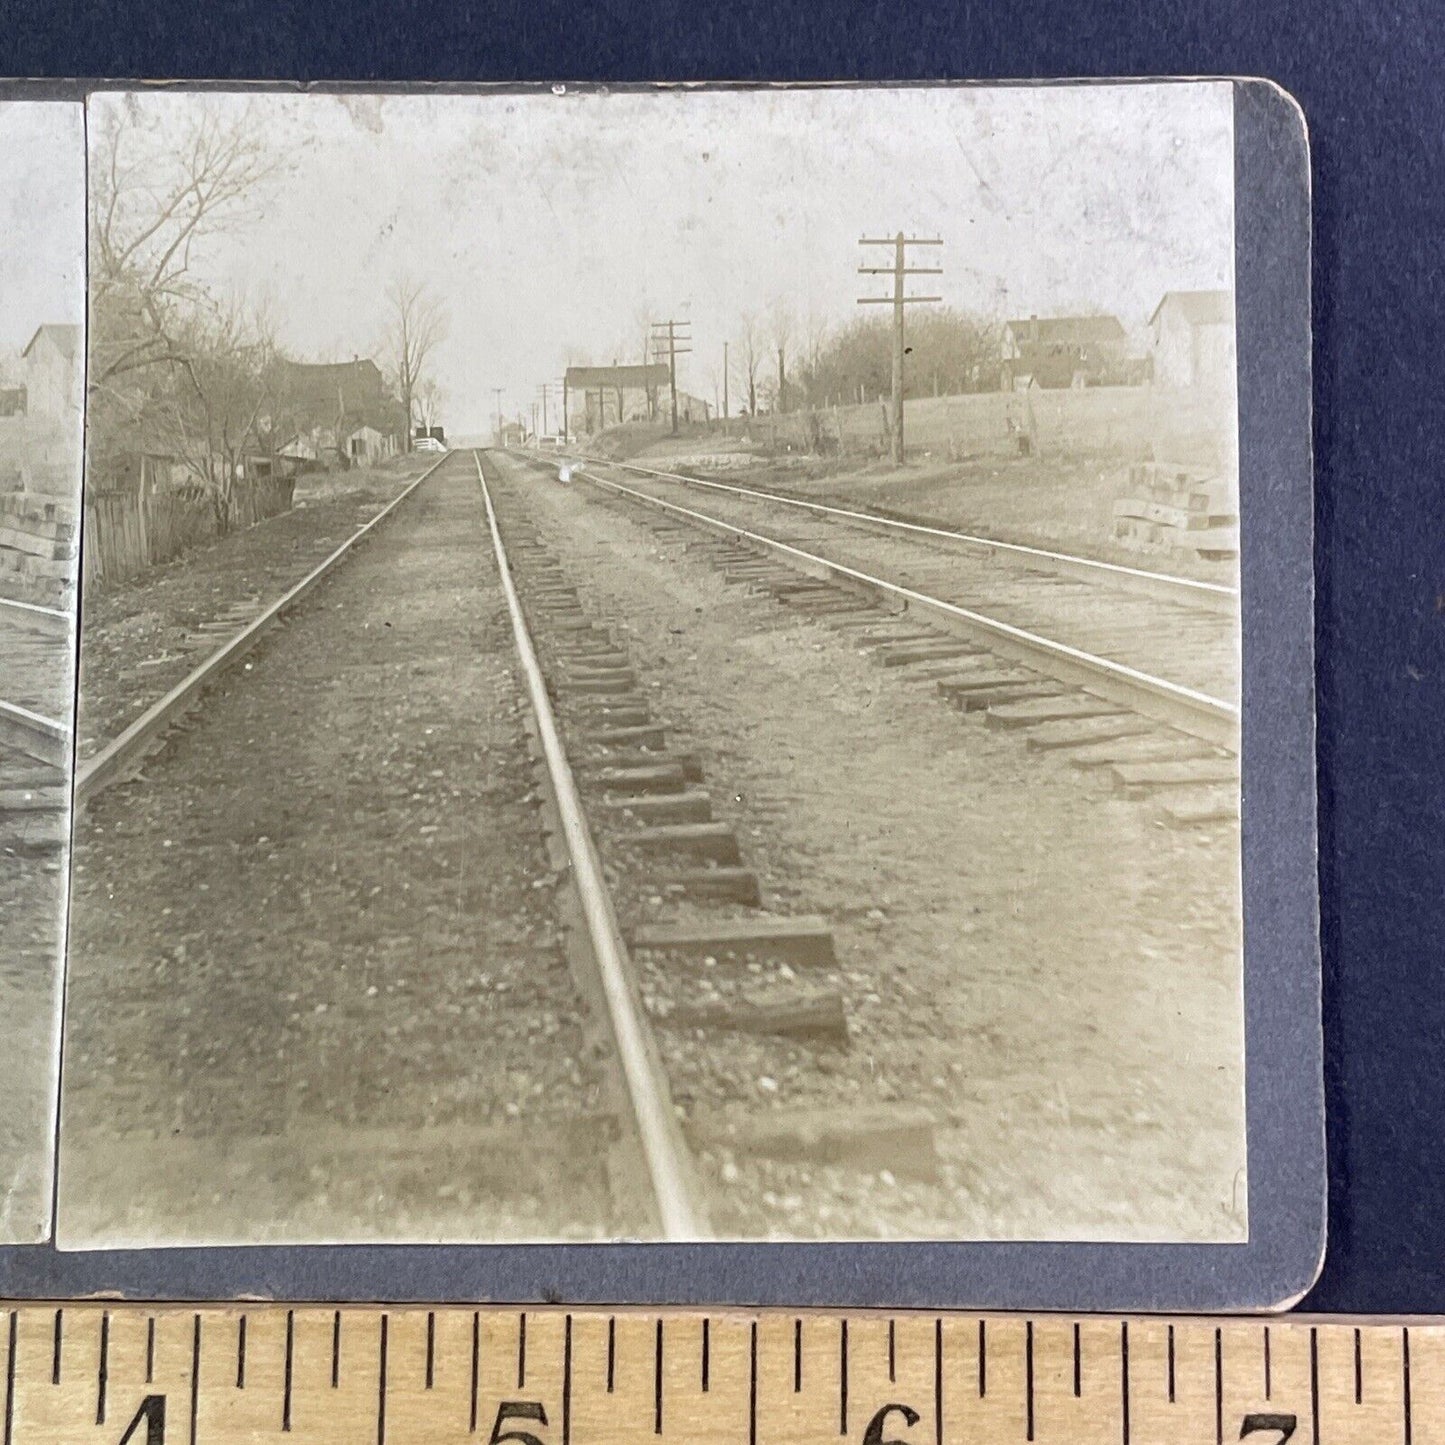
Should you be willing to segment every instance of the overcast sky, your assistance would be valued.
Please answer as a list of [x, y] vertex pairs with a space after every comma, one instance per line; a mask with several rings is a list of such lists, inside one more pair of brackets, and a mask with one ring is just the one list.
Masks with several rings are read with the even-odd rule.
[[450, 430], [463, 434], [487, 427], [497, 386], [514, 412], [569, 361], [640, 361], [647, 318], [691, 317], [694, 352], [681, 366], [683, 387], [712, 400], [724, 339], [736, 342], [743, 317], [786, 305], [798, 322], [844, 324], [860, 313], [855, 299], [888, 283], [855, 275], [868, 254], [858, 237], [897, 232], [942, 236], [944, 246], [916, 254], [945, 269], [916, 286], [964, 309], [1000, 316], [1107, 310], [1138, 331], [1165, 289], [1233, 286], [1232, 89], [1224, 83], [1168, 85], [616, 94], [385, 97], [145, 95], [139, 103], [165, 134], [180, 136], [199, 105], [246, 114], [286, 162], [235, 230], [198, 250], [195, 268], [218, 287], [269, 298], [284, 344], [305, 360], [380, 354], [386, 282], [402, 271], [424, 277], [446, 301], [452, 332], [435, 361]]
[[0, 102], [0, 374], [14, 369], [16, 354], [43, 322], [78, 323], [84, 318], [84, 165], [82, 112], [79, 104], [59, 102]]

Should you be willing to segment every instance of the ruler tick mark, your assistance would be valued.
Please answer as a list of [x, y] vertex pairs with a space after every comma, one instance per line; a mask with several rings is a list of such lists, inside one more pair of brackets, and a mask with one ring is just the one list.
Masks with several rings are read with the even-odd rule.
[[193, 1317], [192, 1357], [190, 1379], [189, 1424], [189, 1437], [191, 1445], [195, 1445], [197, 1434], [200, 1376], [200, 1366], [202, 1335], [202, 1317], [198, 1311]]
[[[1410, 1333], [1408, 1327], [1402, 1327], [1402, 1383], [1403, 1405], [1403, 1437], [1404, 1445], [1412, 1445], [1413, 1426], [1412, 1417], [1412, 1401], [1410, 1359]], [[1319, 1434], [1316, 1430], [1316, 1442]]]
[[517, 1363], [517, 1384], [519, 1390], [525, 1387], [526, 1365], [526, 1342], [527, 1316], [524, 1311], [519, 1318], [518, 1354]]
[[934, 1401], [935, 1423], [935, 1445], [943, 1445], [944, 1431], [944, 1388], [943, 1365], [943, 1323], [941, 1318], [936, 1318], [934, 1337]]
[[283, 1395], [282, 1433], [289, 1433], [291, 1428], [294, 1338], [294, 1311], [288, 1310], [286, 1320]]
[[435, 1312], [429, 1311], [427, 1317], [427, 1326], [425, 1368], [425, 1389], [431, 1390], [434, 1384], [435, 1332]]
[[1222, 1353], [1222, 1329], [1216, 1328], [1214, 1332], [1214, 1385], [1215, 1407], [1215, 1435], [1216, 1445], [1223, 1445], [1223, 1376]]
[[980, 1398], [985, 1397], [987, 1388], [987, 1354], [986, 1321], [981, 1318], [978, 1323], [977, 1366], [978, 1393]]
[[1270, 1327], [1265, 1325], [1263, 1336], [1264, 1395], [1267, 1402], [1272, 1398], [1271, 1341]]
[[801, 1318], [796, 1318], [794, 1322], [794, 1366], [793, 1387], [794, 1393], [800, 1393], [802, 1388], [802, 1323]]
[[57, 1308], [54, 1315], [52, 1365], [51, 1385], [59, 1385], [61, 1380], [62, 1335], [63, 1309]]
[[1130, 1437], [1130, 1389], [1128, 1335], [1128, 1325], [1126, 1321], [1121, 1325], [1120, 1348], [1121, 1378], [1121, 1435], [1122, 1445], [1129, 1445]]
[[11, 1309], [9, 1317], [3, 1433], [3, 1445], [13, 1445], [14, 1394], [16, 1370], [18, 1324], [18, 1312]]
[[153, 1382], [154, 1368], [155, 1334], [155, 1320], [152, 1315], [147, 1321], [146, 1357], [145, 1366], [145, 1380], [148, 1384]]
[[333, 1316], [331, 1373], [331, 1388], [339, 1388], [339, 1375], [342, 1319], [340, 1310], [335, 1310]]
[[480, 1349], [480, 1318], [479, 1311], [474, 1311], [472, 1324], [470, 1398], [469, 1433], [476, 1433], [478, 1418], [478, 1396]]
[[1362, 1352], [1361, 1331], [1358, 1327], [1354, 1329], [1354, 1400], [1357, 1405], [1362, 1404]]
[[1310, 1380], [1312, 1436], [1313, 1445], [1319, 1445], [1320, 1433], [1320, 1412], [1318, 1366], [1318, 1343], [1316, 1330], [1312, 1327], [1310, 1331]]
[[1081, 1397], [1082, 1381], [1081, 1358], [1081, 1326], [1076, 1322], [1073, 1326], [1073, 1393], [1075, 1398]]
[[238, 1320], [237, 1335], [237, 1359], [236, 1388], [241, 1389], [245, 1387], [245, 1371], [247, 1318], [243, 1313]]
[[572, 1317], [569, 1313], [565, 1318], [564, 1327], [564, 1347], [562, 1397], [562, 1445], [570, 1445], [571, 1423], [572, 1369]]
[[1025, 1337], [1025, 1383], [1026, 1405], [1026, 1440], [1030, 1442], [1034, 1441], [1034, 1329], [1032, 1320], [1027, 1320], [1026, 1324]]
[[888, 1370], [890, 1383], [896, 1383], [896, 1322], [890, 1318], [888, 1325]]
[[757, 1445], [757, 1341], [758, 1329], [756, 1320], [753, 1320], [750, 1329], [749, 1377], [748, 1431], [749, 1445]]
[[607, 1360], [607, 1369], [606, 1388], [608, 1393], [613, 1393], [615, 1384], [615, 1346], [616, 1324], [615, 1317], [610, 1317], [608, 1323]]
[[1175, 1362], [1175, 1330], [1172, 1324], [1167, 1328], [1167, 1379], [1168, 1399], [1171, 1404], [1175, 1403], [1176, 1397]]
[[110, 1315], [108, 1311], [103, 1311], [101, 1319], [97, 1389], [96, 1425], [101, 1425], [105, 1423], [107, 1387], [108, 1383]]
[[654, 1391], [655, 1395], [654, 1434], [661, 1434], [663, 1426], [663, 1322], [660, 1317], [656, 1322], [655, 1328]]
[[704, 1393], [709, 1392], [710, 1382], [710, 1320], [705, 1316], [702, 1322], [701, 1351], [701, 1388]]
[[845, 1317], [840, 1323], [840, 1422], [839, 1435], [846, 1436], [848, 1432], [848, 1323]]
[[385, 1445], [386, 1423], [389, 1316], [383, 1312], [380, 1322], [379, 1345], [377, 1445]]

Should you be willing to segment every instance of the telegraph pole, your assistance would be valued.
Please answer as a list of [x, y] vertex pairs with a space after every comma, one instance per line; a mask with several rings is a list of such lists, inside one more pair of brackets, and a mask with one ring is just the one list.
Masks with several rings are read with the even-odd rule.
[[722, 380], [723, 404], [723, 425], [724, 433], [727, 434], [727, 426], [730, 415], [729, 396], [729, 342], [723, 341], [723, 376]]
[[679, 328], [690, 328], [690, 322], [671, 320], [652, 323], [653, 345], [659, 360], [665, 355], [669, 366], [669, 379], [671, 398], [671, 434], [675, 436], [678, 432], [677, 391], [677, 375], [676, 358], [680, 355], [690, 354], [691, 346], [679, 343], [690, 343], [691, 336], [680, 332]]
[[494, 397], [494, 403], [496, 415], [496, 440], [498, 445], [502, 444], [503, 421], [501, 403], [501, 399], [504, 389], [495, 386], [492, 390]]
[[891, 238], [860, 238], [860, 245], [869, 246], [884, 245], [894, 247], [893, 265], [885, 267], [859, 266], [859, 275], [892, 275], [894, 284], [892, 296], [858, 298], [860, 304], [887, 304], [893, 307], [892, 392], [893, 420], [892, 448], [895, 463], [902, 466], [904, 459], [904, 317], [907, 304], [941, 302], [941, 296], [910, 296], [905, 294], [905, 277], [911, 275], [941, 275], [943, 268], [909, 267], [906, 263], [906, 247], [911, 246], [941, 246], [942, 238], [909, 238], [901, 231]]

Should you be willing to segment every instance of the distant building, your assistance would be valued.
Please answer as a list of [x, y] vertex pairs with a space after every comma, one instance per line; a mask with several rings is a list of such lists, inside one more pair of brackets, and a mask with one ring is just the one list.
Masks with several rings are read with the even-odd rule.
[[[590, 433], [627, 421], [654, 419], [665, 400], [670, 407], [669, 368], [666, 364], [638, 364], [603, 367], [581, 366], [567, 367], [564, 378], [568, 430]], [[560, 416], [555, 429], [561, 431]]]
[[384, 433], [369, 425], [362, 425], [349, 432], [344, 439], [344, 448], [347, 458], [352, 465], [369, 466], [396, 454], [398, 449], [395, 434]]
[[1114, 315], [1032, 317], [1007, 321], [1001, 344], [1001, 390], [1021, 389], [1031, 385], [1052, 389], [1117, 384], [1130, 380], [1127, 358], [1127, 337], [1122, 323]]
[[[275, 453], [300, 463], [331, 464], [390, 455], [401, 449], [408, 429], [403, 406], [389, 393], [379, 367], [368, 357], [341, 363], [305, 363], [283, 359], [278, 365], [275, 388], [277, 398], [276, 415], [270, 419], [276, 435]], [[353, 454], [351, 443], [355, 438], [359, 450]]]
[[47, 324], [39, 327], [21, 354], [26, 365], [25, 386], [25, 409], [29, 415], [59, 419], [78, 414], [81, 379], [81, 363], [82, 327], [72, 324]]
[[1161, 386], [1218, 390], [1233, 387], [1235, 374], [1235, 322], [1233, 294], [1227, 290], [1167, 291], [1149, 320], [1154, 381]]

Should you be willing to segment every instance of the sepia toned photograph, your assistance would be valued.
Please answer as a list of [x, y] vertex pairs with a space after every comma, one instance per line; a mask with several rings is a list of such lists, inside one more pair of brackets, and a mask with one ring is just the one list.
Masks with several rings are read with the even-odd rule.
[[36, 1244], [49, 1236], [53, 1186], [74, 699], [73, 665], [82, 450], [85, 284], [84, 124], [81, 103], [0, 99], [0, 1061], [0, 1244]]
[[[59, 1247], [728, 1239], [1244, 1243], [1248, 1238], [1240, 821], [1240, 474], [1236, 385], [1234, 89], [1223, 81], [1108, 85], [386, 95], [96, 91], [88, 102], [88, 332], [58, 300], [0, 334], [20, 349], [0, 382], [0, 476], [38, 424], [50, 349], [84, 354], [86, 419], [74, 822], [55, 1225]], [[0, 504], [28, 517], [46, 472], [31, 462]]]

